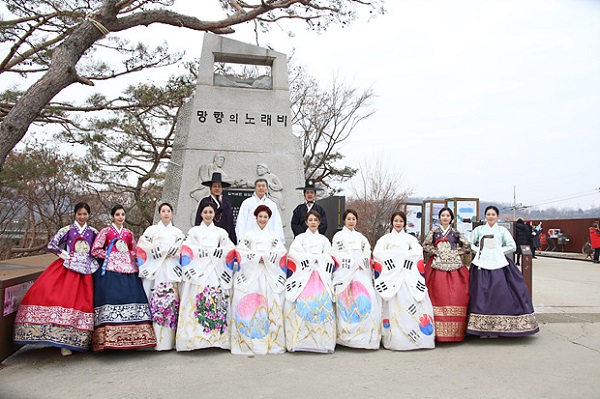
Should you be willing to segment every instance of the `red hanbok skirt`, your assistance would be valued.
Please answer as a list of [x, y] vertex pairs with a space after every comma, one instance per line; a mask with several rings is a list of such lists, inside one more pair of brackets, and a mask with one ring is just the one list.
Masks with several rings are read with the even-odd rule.
[[26, 293], [19, 307], [15, 321], [15, 344], [44, 344], [79, 351], [86, 351], [90, 348], [94, 326], [93, 285], [91, 275], [81, 274], [68, 269], [63, 266], [63, 259], [59, 258], [50, 264]]
[[433, 306], [435, 327], [436, 341], [441, 342], [459, 342], [464, 340], [467, 324], [467, 316], [469, 296], [469, 270], [464, 266], [459, 269], [451, 271], [446, 271], [432, 268], [433, 257], [430, 258], [425, 268], [425, 279], [431, 301]]

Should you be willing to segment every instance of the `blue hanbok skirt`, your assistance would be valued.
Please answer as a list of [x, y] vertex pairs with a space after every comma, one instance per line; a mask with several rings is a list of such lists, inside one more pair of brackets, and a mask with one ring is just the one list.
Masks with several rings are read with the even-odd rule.
[[94, 290], [94, 330], [92, 342], [92, 351], [100, 351], [107, 349], [130, 349], [156, 346], [156, 340], [152, 324], [152, 320], [146, 294], [137, 273], [127, 274], [110, 271], [106, 271], [103, 277], [101, 268], [93, 274]]
[[474, 262], [470, 269], [468, 317], [467, 333], [482, 336], [523, 336], [535, 334], [539, 331], [538, 323], [535, 318], [531, 297], [528, 291], [522, 274], [513, 261], [507, 258], [509, 264], [501, 269], [491, 270], [479, 268]]

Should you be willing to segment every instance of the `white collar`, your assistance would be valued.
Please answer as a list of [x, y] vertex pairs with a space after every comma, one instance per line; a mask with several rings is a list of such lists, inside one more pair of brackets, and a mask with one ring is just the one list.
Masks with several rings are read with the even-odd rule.
[[443, 235], [446, 235], [450, 230], [452, 226], [449, 224], [447, 228], [445, 230], [441, 224], [439, 227]]
[[214, 226], [214, 222], [212, 222], [208, 225], [203, 221], [201, 221], [200, 225], [197, 226], [201, 228], [202, 229], [209, 229]]
[[315, 236], [320, 235], [319, 230], [318, 232], [318, 228], [314, 233], [307, 227], [306, 233], [311, 234], [309, 235]]
[[256, 193], [255, 191], [253, 194], [253, 197], [259, 202], [265, 202], [268, 197], [268, 194], [266, 194], [261, 198], [260, 199]]
[[356, 232], [356, 230], [355, 229], [351, 230], [345, 226], [342, 228], [342, 232], [343, 231], [348, 234], [352, 234]]
[[82, 225], [81, 227], [77, 221], [75, 221], [74, 224], [78, 230], [79, 234], [83, 234], [87, 227], [87, 223], [84, 223], [83, 227]]
[[120, 228], [119, 228], [114, 224], [116, 223], [112, 223], [112, 227], [116, 230], [119, 235], [121, 235], [122, 229], [123, 231], [124, 226], [123, 226]]
[[171, 221], [166, 225], [161, 221], [160, 220], [157, 224], [157, 226], [160, 230], [165, 231], [169, 229], [169, 228], [173, 226]]

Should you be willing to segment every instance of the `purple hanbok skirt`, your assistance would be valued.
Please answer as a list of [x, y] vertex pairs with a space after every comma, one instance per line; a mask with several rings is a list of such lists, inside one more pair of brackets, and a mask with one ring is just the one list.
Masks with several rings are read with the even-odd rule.
[[467, 334], [486, 336], [523, 336], [532, 335], [540, 331], [535, 317], [531, 297], [528, 291], [521, 272], [509, 258], [507, 266], [499, 269], [493, 270], [482, 269], [473, 264], [470, 269], [470, 276], [469, 289], [470, 293], [468, 309], [469, 314], [467, 328]]

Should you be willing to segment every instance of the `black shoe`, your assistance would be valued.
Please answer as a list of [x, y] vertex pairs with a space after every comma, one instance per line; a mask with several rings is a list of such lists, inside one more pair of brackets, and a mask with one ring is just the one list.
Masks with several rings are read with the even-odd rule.
[[534, 259], [537, 259], [537, 257], [535, 256], [531, 257]]
[[520, 264], [518, 262], [514, 265], [519, 266]]

